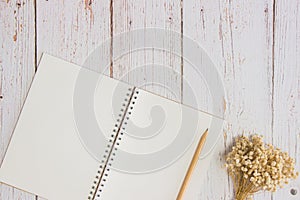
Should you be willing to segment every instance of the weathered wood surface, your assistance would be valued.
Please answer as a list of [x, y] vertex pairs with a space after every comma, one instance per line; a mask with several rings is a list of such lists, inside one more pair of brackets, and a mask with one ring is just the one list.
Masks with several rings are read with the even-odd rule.
[[[281, 0], [275, 2], [274, 43], [274, 53], [272, 81], [273, 94], [272, 97], [272, 112], [272, 140], [275, 145], [281, 147], [288, 152], [292, 157], [296, 158], [296, 167], [299, 172], [300, 166], [300, 87], [300, 1], [289, 1]], [[300, 177], [296, 180], [291, 182], [289, 186], [279, 191], [273, 195], [273, 199], [300, 199]], [[296, 195], [290, 195], [293, 189], [298, 191]]]
[[[12, 134], [15, 124], [17, 120], [31, 82], [35, 72], [35, 25], [34, 2], [30, 0], [25, 0], [23, 1], [0, 1], [0, 78], [0, 104], [1, 108], [0, 115], [1, 122], [0, 123], [1, 130], [0, 139], [0, 163], [2, 163], [3, 158]], [[35, 196], [10, 187], [6, 185], [0, 184], [0, 200], [18, 200], [16, 199], [34, 200]]]
[[[137, 38], [127, 38], [124, 35], [124, 41], [130, 41], [125, 43], [112, 40], [114, 49], [115, 52], [120, 48], [125, 48], [127, 53], [122, 57], [113, 61], [113, 72], [112, 76], [116, 78], [123, 79], [135, 85], [169, 98], [179, 101], [181, 100], [181, 76], [180, 65], [181, 61], [180, 57], [173, 55], [176, 50], [175, 48], [180, 48], [180, 40], [172, 41], [172, 37], [176, 37], [175, 34], [170, 33], [163, 41], [163, 49], [167, 51], [147, 50], [141, 50], [135, 51], [130, 47], [139, 45], [135, 44], [140, 41], [140, 34], [137, 35]], [[160, 1], [162, 0], [141, 0], [137, 1], [133, 0], [123, 0], [119, 1], [115, 0], [112, 5], [112, 36], [128, 31], [136, 29], [151, 28], [153, 27], [162, 29], [166, 29], [180, 33], [181, 29], [181, 5], [180, 1], [166, 0]], [[168, 69], [172, 69], [173, 73], [169, 73]]]
[[[109, 66], [94, 66], [96, 70], [102, 71], [115, 78], [119, 78], [163, 96], [189, 104], [189, 95], [185, 90], [184, 79], [189, 80], [194, 90], [205, 90], [203, 83], [188, 64], [172, 54], [183, 45], [176, 40], [173, 45], [174, 35], [169, 35], [170, 40], [165, 42], [165, 47], [169, 52], [155, 52], [150, 50], [136, 51], [130, 50], [138, 38], [130, 38], [131, 44], [119, 43], [109, 38], [125, 31], [150, 27], [172, 30], [187, 36], [199, 43], [213, 60], [223, 80], [226, 94], [222, 108], [227, 121], [221, 143], [205, 176], [207, 183], [192, 194], [190, 199], [233, 199], [232, 184], [223, 167], [224, 151], [228, 150], [233, 138], [244, 130], [256, 132], [265, 135], [266, 140], [287, 151], [295, 158], [299, 157], [300, 147], [300, 96], [299, 92], [300, 66], [300, 0], [289, 1], [281, 0], [246, 1], [162, 0], [137, 0], [114, 0], [94, 1], [86, 0], [76, 1], [66, 0], [57, 2], [51, 1], [0, 1], [0, 69], [1, 80], [0, 84], [1, 124], [0, 158], [2, 160], [34, 73], [41, 53], [45, 52], [77, 64], [82, 64], [88, 55], [104, 41], [108, 40], [110, 44], [101, 56], [105, 59], [109, 58], [114, 62]], [[300, 199], [300, 180], [298, 179], [285, 188], [273, 194], [263, 193], [256, 195], [255, 199]], [[0, 199], [35, 199], [34, 196], [2, 184], [0, 188]], [[209, 99], [199, 94], [197, 108], [210, 111]], [[120, 58], [113, 58], [117, 47], [124, 47], [129, 53]], [[298, 190], [297, 195], [291, 195], [290, 189]], [[299, 158], [297, 159], [297, 170], [300, 170]], [[168, 66], [163, 68], [156, 68], [157, 65]], [[169, 73], [169, 68], [173, 69], [175, 73]]]
[[[227, 97], [224, 101], [225, 118], [227, 122], [224, 128], [225, 136], [223, 139], [223, 147], [215, 159], [210, 168], [207, 172], [207, 188], [198, 193], [199, 199], [233, 199], [232, 185], [229, 179], [222, 169], [224, 162], [224, 158], [222, 152], [230, 146], [234, 137], [242, 133], [241, 130], [258, 132], [267, 136], [266, 140], [270, 140], [272, 133], [272, 24], [272, 2], [254, 1], [189, 1], [184, 4], [184, 34], [194, 39], [203, 46], [214, 61], [223, 79]], [[270, 199], [270, 195], [267, 194], [260, 199]]]

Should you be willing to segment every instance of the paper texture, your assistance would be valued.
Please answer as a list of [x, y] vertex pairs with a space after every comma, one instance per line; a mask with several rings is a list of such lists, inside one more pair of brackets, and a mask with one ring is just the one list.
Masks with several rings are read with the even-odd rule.
[[127, 124], [122, 125], [124, 128], [120, 143], [113, 158], [112, 165], [107, 172], [107, 179], [103, 184], [102, 192], [99, 191], [100, 199], [118, 200], [119, 199], [172, 200], [176, 199], [176, 197], [201, 136], [210, 125], [212, 117], [209, 115], [182, 105], [141, 90], [137, 90], [136, 99], [133, 98], [132, 103], [133, 109], [128, 111], [132, 113], [126, 115], [127, 119]]
[[[109, 136], [116, 122], [113, 109], [119, 109], [118, 107], [111, 104], [113, 97], [116, 105], [120, 105], [127, 91], [128, 85], [120, 83], [117, 81], [88, 70], [83, 69], [78, 66], [44, 54], [19, 119], [0, 170], [0, 180], [5, 183], [35, 194], [51, 200], [64, 200], [68, 199], [77, 200], [87, 199], [90, 190], [98, 169], [101, 157]], [[92, 116], [85, 116], [86, 112], [74, 110], [74, 93], [79, 73], [90, 81], [99, 80], [94, 93], [94, 101], [96, 106], [95, 118], [99, 123], [101, 133], [96, 135], [91, 127]], [[84, 85], [80, 85], [87, 90], [77, 89], [83, 95], [89, 89]], [[115, 86], [118, 86], [120, 94], [116, 94]], [[77, 98], [75, 101], [84, 102], [84, 99]], [[83, 110], [87, 110], [89, 105], [83, 105]], [[85, 132], [79, 132], [79, 128], [85, 128]], [[93, 148], [98, 148], [96, 154]], [[107, 138], [102, 139], [104, 134]], [[82, 117], [77, 115], [82, 113]], [[79, 123], [75, 121], [78, 118]]]

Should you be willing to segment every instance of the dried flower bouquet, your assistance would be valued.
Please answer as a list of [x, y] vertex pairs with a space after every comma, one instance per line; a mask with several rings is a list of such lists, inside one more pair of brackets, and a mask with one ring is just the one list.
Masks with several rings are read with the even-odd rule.
[[250, 198], [255, 193], [261, 190], [267, 190], [273, 192], [279, 187], [283, 187], [283, 184], [287, 184], [289, 179], [294, 179], [300, 174], [295, 172], [295, 161], [286, 152], [282, 152], [280, 149], [276, 148], [269, 144], [264, 144], [262, 136], [254, 135], [250, 138], [243, 136], [237, 138], [231, 152], [226, 156], [226, 166], [230, 175], [233, 180], [235, 192], [235, 200], [245, 200]]

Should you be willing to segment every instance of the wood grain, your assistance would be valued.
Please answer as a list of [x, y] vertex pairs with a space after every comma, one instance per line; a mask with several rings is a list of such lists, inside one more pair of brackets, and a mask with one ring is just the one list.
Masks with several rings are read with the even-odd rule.
[[[224, 129], [225, 134], [204, 177], [206, 184], [189, 192], [189, 200], [212, 199], [233, 199], [232, 184], [223, 167], [224, 152], [228, 151], [234, 137], [244, 130], [263, 134], [267, 142], [272, 142], [277, 146], [289, 152], [293, 157], [298, 158], [300, 150], [300, 132], [299, 128], [300, 108], [299, 80], [300, 76], [299, 56], [300, 38], [300, 1], [273, 0], [251, 1], [214, 0], [210, 1], [199, 0], [137, 0], [114, 0], [94, 1], [90, 0], [38, 1], [23, 0], [0, 1], [0, 99], [1, 111], [0, 160], [2, 160], [35, 71], [36, 64], [43, 51], [77, 64], [84, 64], [86, 57], [107, 39], [109, 43], [98, 58], [113, 61], [110, 67], [98, 65], [96, 61], [90, 65], [92, 69], [103, 72], [113, 77], [121, 79], [163, 96], [190, 104], [184, 80], [188, 80], [195, 91], [206, 91], [205, 83], [193, 73], [190, 66], [179, 57], [172, 54], [183, 45], [170, 34], [164, 46], [168, 51], [158, 51], [148, 50], [132, 52], [132, 45], [138, 42], [138, 38], [127, 38], [130, 43], [119, 43], [109, 38], [125, 31], [153, 27], [176, 31], [192, 38], [202, 46], [213, 60], [222, 77], [227, 95], [221, 108], [225, 113], [225, 117], [228, 122]], [[254, 199], [299, 199], [300, 184], [299, 179], [272, 195], [265, 193], [258, 194]], [[0, 200], [17, 199], [31, 200], [35, 199], [34, 195], [27, 194], [11, 187], [0, 184]], [[196, 107], [207, 111], [211, 110], [210, 100], [208, 96], [196, 92], [198, 101]], [[115, 48], [125, 48], [129, 53], [120, 58], [114, 58]], [[196, 185], [202, 175], [196, 173], [192, 180]], [[297, 195], [291, 195], [290, 189], [297, 189]], [[300, 172], [299, 159], [296, 159], [297, 168]], [[197, 166], [200, 171], [202, 166]]]
[[[87, 1], [79, 0], [75, 1], [69, 0], [58, 1], [60, 2], [48, 1], [37, 1], [37, 46], [38, 60], [43, 52], [45, 52], [51, 55], [59, 57], [73, 63], [81, 65], [84, 63], [89, 54], [95, 50], [101, 43], [110, 37], [110, 0], [98, 1]], [[110, 56], [110, 51], [108, 47], [101, 56], [99, 54], [99, 59], [105, 59]], [[90, 66], [91, 69], [99, 71], [104, 70], [104, 66], [98, 66], [95, 62], [95, 66]]]
[[[34, 7], [34, 2], [30, 0], [26, 0], [22, 1], [1, 1], [0, 4], [0, 61], [0, 105], [1, 109], [0, 116], [1, 121], [0, 122], [1, 131], [0, 138], [0, 162], [1, 164], [5, 153], [24, 101], [35, 71], [35, 50]], [[0, 199], [6, 200], [15, 199], [34, 200], [35, 196], [18, 190], [4, 184], [0, 184]]]
[[[174, 34], [170, 33], [163, 42], [164, 43], [163, 48], [166, 51], [147, 50], [133, 51], [132, 46], [136, 46], [136, 43], [140, 41], [140, 38], [124, 38], [124, 41], [131, 41], [129, 42], [117, 42], [113, 40], [113, 45], [114, 51], [118, 50], [120, 48], [124, 48], [127, 54], [120, 58], [113, 61], [113, 77], [118, 78], [142, 88], [146, 89], [155, 93], [169, 98], [175, 100], [180, 101], [181, 97], [181, 61], [180, 57], [173, 55], [177, 48], [181, 46], [180, 40], [172, 40], [172, 37], [176, 37]], [[181, 27], [181, 5], [180, 1], [166, 0], [160, 1], [162, 0], [140, 0], [136, 1], [132, 0], [114, 0], [112, 6], [112, 35], [115, 36], [121, 33], [136, 29], [150, 28], [154, 27], [174, 31], [180, 33]], [[114, 57], [114, 52], [112, 56]], [[159, 68], [155, 66], [160, 66]]]
[[36, 200], [36, 197], [34, 195], [30, 194], [27, 193], [14, 188], [6, 185], [4, 184], [0, 184], [0, 200]]
[[[227, 122], [224, 128], [224, 133], [223, 144], [212, 163], [206, 175], [206, 179], [207, 185], [202, 188], [192, 199], [233, 199], [233, 189], [231, 181], [224, 172], [224, 150], [228, 151], [234, 137], [242, 133], [243, 130], [262, 134], [266, 136], [266, 140], [270, 142], [272, 134], [272, 51], [273, 1], [197, 1], [186, 1], [184, 5], [184, 33], [197, 41], [206, 50], [213, 60], [222, 77], [227, 96], [224, 102], [225, 118]], [[270, 199], [270, 194], [262, 194], [255, 199]], [[192, 76], [188, 68], [185, 67], [184, 71], [186, 76]], [[194, 87], [198, 84], [196, 81]]]
[[[294, 1], [290, 2], [283, 0], [277, 0], [275, 6], [274, 48], [273, 77], [273, 127], [272, 125], [273, 135], [272, 140], [275, 145], [288, 152], [292, 157], [296, 158], [296, 167], [299, 172], [300, 170], [300, 162], [299, 158], [300, 146], [300, 79], [300, 1]], [[300, 199], [300, 180], [299, 178], [273, 195], [273, 199], [276, 200], [284, 199], [287, 197], [292, 200]], [[292, 189], [297, 190], [297, 194], [292, 196], [291, 192]]]

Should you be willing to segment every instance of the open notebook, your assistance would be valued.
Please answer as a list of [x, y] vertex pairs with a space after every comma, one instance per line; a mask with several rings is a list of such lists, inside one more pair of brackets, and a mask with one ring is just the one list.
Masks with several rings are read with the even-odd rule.
[[[64, 200], [68, 199], [77, 200], [91, 199], [102, 200], [133, 200], [137, 199], [162, 200], [175, 199], [181, 185], [198, 142], [204, 131], [210, 127], [212, 120], [218, 120], [210, 115], [169, 100], [100, 74], [56, 58], [44, 54], [28, 95], [0, 170], [0, 181], [50, 200]], [[210, 152], [217, 139], [217, 134], [209, 134], [204, 150], [204, 154]]]

